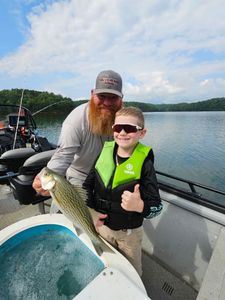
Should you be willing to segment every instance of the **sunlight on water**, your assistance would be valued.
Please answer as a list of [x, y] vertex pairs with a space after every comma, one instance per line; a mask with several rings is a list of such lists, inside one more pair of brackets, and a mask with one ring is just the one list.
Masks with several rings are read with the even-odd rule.
[[7, 241], [0, 247], [0, 258], [1, 280], [0, 299], [54, 299], [71, 299], [76, 295], [103, 270], [104, 266], [100, 259], [96, 256], [69, 230], [63, 226], [55, 225], [40, 225], [26, 230], [18, 234]]

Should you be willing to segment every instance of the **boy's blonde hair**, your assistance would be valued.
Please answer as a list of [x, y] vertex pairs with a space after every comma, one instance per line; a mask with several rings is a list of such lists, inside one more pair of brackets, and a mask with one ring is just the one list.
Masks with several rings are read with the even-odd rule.
[[124, 107], [117, 111], [115, 117], [122, 116], [132, 116], [137, 118], [137, 125], [141, 127], [142, 128], [144, 128], [144, 116], [142, 110], [137, 107], [130, 106], [128, 107]]

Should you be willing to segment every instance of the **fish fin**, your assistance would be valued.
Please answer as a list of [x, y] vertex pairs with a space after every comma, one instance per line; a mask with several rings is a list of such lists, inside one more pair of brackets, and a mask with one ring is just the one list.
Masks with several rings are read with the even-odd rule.
[[83, 232], [83, 230], [75, 224], [73, 224], [74, 227], [78, 236], [80, 236]]
[[80, 196], [84, 201], [86, 204], [87, 194], [87, 190], [85, 189], [80, 185], [73, 185], [74, 188], [77, 193], [79, 193]]
[[103, 248], [101, 244], [97, 243], [94, 243], [93, 241], [93, 245], [95, 249], [95, 250], [100, 257], [103, 253], [105, 251], [101, 248]]
[[92, 241], [93, 243], [93, 245], [98, 255], [100, 256], [104, 253], [103, 252], [115, 253], [116, 252], [112, 250], [114, 249], [112, 249], [107, 245], [102, 237], [100, 237], [101, 241], [96, 241], [98, 242]]
[[58, 213], [60, 210], [60, 209], [55, 200], [52, 200], [51, 206], [50, 209], [50, 215]]

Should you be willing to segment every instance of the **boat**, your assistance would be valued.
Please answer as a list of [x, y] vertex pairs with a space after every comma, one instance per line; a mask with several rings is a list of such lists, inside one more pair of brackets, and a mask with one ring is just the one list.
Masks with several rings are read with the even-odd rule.
[[[225, 236], [225, 192], [196, 182], [178, 177], [158, 171], [156, 171], [160, 190], [160, 194], [164, 207], [162, 213], [158, 216], [152, 219], [144, 221], [143, 260], [143, 272], [142, 281], [145, 287], [148, 296], [142, 293], [142, 297], [148, 297], [153, 300], [170, 300], [168, 299], [178, 300], [182, 299], [189, 300], [220, 300], [225, 299], [225, 258], [224, 254]], [[21, 206], [25, 206], [38, 205], [40, 213], [45, 215], [48, 211], [49, 199], [42, 197], [38, 198], [31, 186], [34, 177], [45, 164], [49, 161], [55, 150], [41, 152], [29, 157], [20, 168], [18, 173], [11, 177], [9, 181], [15, 197], [19, 202]], [[118, 280], [125, 281], [125, 286], [122, 292], [121, 299], [124, 299], [124, 290], [128, 293], [129, 285], [126, 280], [127, 274], [124, 278]], [[110, 298], [116, 288], [116, 283], [112, 286], [107, 286], [107, 290]], [[103, 285], [100, 281], [99, 286], [101, 286], [100, 292], [102, 292]], [[91, 299], [100, 299], [93, 296]], [[119, 300], [119, 294], [116, 294]], [[142, 299], [140, 296], [136, 299]]]
[[37, 131], [37, 127], [33, 115], [30, 110], [25, 107], [20, 105], [0, 104], [0, 184], [9, 184], [9, 179], [17, 173], [19, 169], [28, 158], [38, 153], [50, 150], [57, 148], [53, 143], [49, 142], [47, 138], [38, 134]]
[[[162, 213], [158, 217], [145, 221], [144, 225], [145, 233], [143, 248], [143, 281], [151, 299], [175, 299], [220, 300], [225, 299], [225, 259], [224, 255], [225, 235], [225, 191], [221, 191], [195, 182], [160, 172], [157, 172], [161, 198], [164, 206]], [[209, 193], [213, 198], [203, 196]], [[170, 179], [166, 181], [160, 178]]]

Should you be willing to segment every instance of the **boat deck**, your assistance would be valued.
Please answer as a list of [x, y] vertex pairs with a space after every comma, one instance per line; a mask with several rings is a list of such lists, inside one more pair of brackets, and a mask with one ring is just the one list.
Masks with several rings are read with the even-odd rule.
[[190, 286], [171, 272], [170, 272], [163, 266], [158, 262], [152, 259], [153, 258], [144, 251], [142, 256], [143, 266], [143, 273], [142, 280], [147, 292], [149, 297], [153, 300], [196, 300], [198, 293]]
[[[167, 270], [162, 266], [151, 258], [147, 253], [143, 252], [143, 275], [142, 279], [149, 297], [153, 300], [155, 299], [158, 300], [177, 300], [181, 299], [190, 300], [195, 300], [197, 296], [197, 292], [192, 288], [182, 281], [174, 274], [173, 274]], [[18, 201], [14, 199], [12, 192], [9, 186], [4, 185], [0, 185], [0, 230], [20, 220], [33, 216], [40, 215], [43, 211], [42, 205], [21, 205]], [[45, 212], [48, 213], [51, 200], [47, 200], [49, 201], [45, 201]]]
[[[32, 216], [40, 215], [41, 214], [42, 204], [40, 205], [21, 205], [18, 201], [14, 199], [12, 192], [9, 186], [5, 185], [0, 185], [0, 230], [16, 222]], [[45, 204], [46, 212], [48, 211], [48, 206], [46, 205]], [[46, 204], [51, 201], [49, 199], [46, 203]]]

